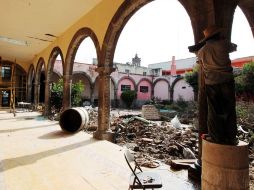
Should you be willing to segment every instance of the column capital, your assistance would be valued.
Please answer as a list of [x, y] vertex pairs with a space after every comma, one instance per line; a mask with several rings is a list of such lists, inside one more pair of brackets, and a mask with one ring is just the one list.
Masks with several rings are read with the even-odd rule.
[[109, 75], [116, 70], [115, 68], [111, 67], [106, 67], [102, 66], [104, 67], [98, 67], [94, 70], [100, 74], [98, 75]]

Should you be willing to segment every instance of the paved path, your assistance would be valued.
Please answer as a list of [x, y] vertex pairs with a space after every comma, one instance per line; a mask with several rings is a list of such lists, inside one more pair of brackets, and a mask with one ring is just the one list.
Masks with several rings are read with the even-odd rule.
[[[37, 113], [31, 112], [17, 113], [17, 117], [14, 118], [12, 114], [0, 111], [0, 182], [0, 189], [3, 190], [127, 190], [130, 171], [124, 159], [122, 148], [116, 145], [106, 141], [99, 141], [95, 140], [88, 134], [81, 132], [72, 135], [62, 132], [57, 122], [51, 121], [45, 119]], [[155, 171], [160, 173], [164, 182], [164, 186], [162, 189], [167, 190], [171, 189], [180, 190], [197, 189], [191, 183], [187, 181], [187, 175], [186, 171], [181, 171], [177, 173], [170, 172], [168, 167], [162, 166]]]

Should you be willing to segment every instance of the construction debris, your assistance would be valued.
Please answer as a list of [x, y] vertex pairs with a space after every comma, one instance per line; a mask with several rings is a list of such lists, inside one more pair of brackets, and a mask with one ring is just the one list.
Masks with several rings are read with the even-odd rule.
[[[118, 145], [125, 146], [134, 151], [138, 162], [142, 166], [153, 168], [158, 167], [160, 162], [165, 163], [176, 169], [186, 168], [193, 164], [198, 155], [198, 132], [194, 124], [191, 123], [192, 119], [188, 117], [184, 115], [176, 116], [173, 120], [161, 121], [152, 121], [141, 117], [141, 112], [113, 110], [111, 113], [111, 130], [115, 132], [115, 141]], [[254, 148], [253, 150], [254, 142], [254, 131], [244, 126], [238, 126], [238, 136], [239, 140], [249, 143], [250, 174], [250, 180], [254, 181]], [[88, 110], [90, 119], [86, 131], [95, 131], [97, 127], [98, 115], [98, 110], [90, 107]], [[184, 119], [188, 118], [188, 121]]]

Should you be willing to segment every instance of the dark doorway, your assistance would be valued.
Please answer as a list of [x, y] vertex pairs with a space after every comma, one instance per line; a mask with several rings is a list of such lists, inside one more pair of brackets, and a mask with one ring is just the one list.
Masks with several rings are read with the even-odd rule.
[[39, 99], [39, 103], [44, 103], [45, 99], [45, 73], [43, 72], [41, 72], [40, 79], [40, 84]]

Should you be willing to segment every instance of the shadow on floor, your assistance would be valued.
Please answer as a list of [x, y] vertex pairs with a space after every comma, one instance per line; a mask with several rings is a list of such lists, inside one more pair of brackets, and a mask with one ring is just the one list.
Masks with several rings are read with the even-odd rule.
[[[39, 117], [39, 121], [40, 120], [43, 120], [41, 119], [40, 118], [43, 116], [15, 116], [17, 117], [11, 116], [13, 117], [5, 118], [0, 118], [0, 120], [33, 120], [34, 119], [38, 120], [37, 118]], [[44, 120], [46, 120], [45, 118]]]
[[0, 130], [0, 134], [3, 133], [7, 133], [19, 131], [26, 130], [35, 129], [48, 127], [58, 124], [56, 123], [52, 123], [54, 124], [50, 124], [38, 126], [28, 127], [20, 128], [12, 129]]
[[20, 157], [5, 159], [0, 162], [0, 167], [1, 165], [0, 171], [1, 173], [14, 168], [26, 165], [29, 165], [34, 163], [39, 160], [50, 156], [55, 155], [62, 153], [79, 148], [93, 143], [96, 143], [97, 141], [91, 138], [84, 141], [72, 144], [57, 148], [41, 152], [29, 155], [22, 156]]
[[58, 131], [54, 131], [43, 135], [37, 138], [42, 139], [51, 139], [64, 138], [72, 136], [76, 134], [77, 133], [72, 134], [74, 133], [70, 133], [60, 130]]

